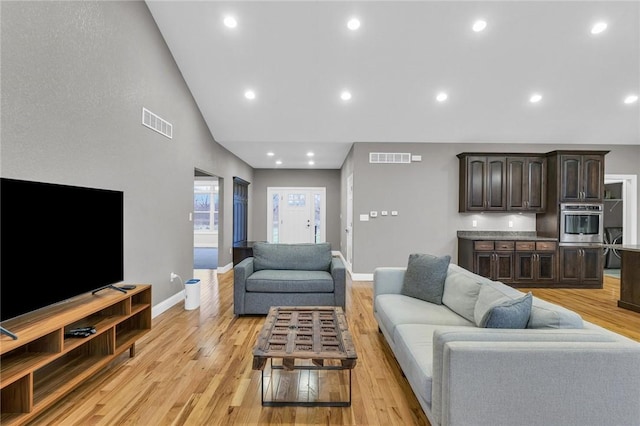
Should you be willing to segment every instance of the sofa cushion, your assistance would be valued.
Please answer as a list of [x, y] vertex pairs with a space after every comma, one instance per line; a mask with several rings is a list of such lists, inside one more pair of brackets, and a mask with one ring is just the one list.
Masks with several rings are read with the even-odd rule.
[[274, 293], [320, 293], [327, 292], [329, 293], [334, 291], [334, 282], [330, 273], [325, 271], [308, 271], [286, 270], [259, 270], [248, 277], [246, 281], [246, 291], [251, 292]]
[[320, 243], [278, 244], [263, 242], [257, 242], [253, 244], [254, 271], [265, 270], [297, 270], [320, 271], [328, 271], [332, 260], [331, 249], [330, 243]]
[[546, 328], [569, 329], [576, 329], [583, 328], [583, 320], [579, 314], [568, 309], [534, 297], [532, 304], [532, 308], [529, 322], [527, 327], [533, 329]]
[[523, 329], [527, 326], [531, 312], [532, 298], [531, 291], [524, 296], [520, 298], [504, 301], [490, 308], [481, 321], [480, 327], [489, 328], [494, 328]]
[[474, 311], [481, 285], [482, 280], [474, 274], [464, 270], [461, 271], [451, 263], [445, 280], [443, 296], [442, 300], [443, 304], [459, 315], [470, 321], [474, 321]]
[[483, 283], [479, 292], [477, 301], [474, 310], [474, 320], [476, 325], [480, 326], [482, 320], [489, 310], [494, 306], [500, 303], [504, 302], [524, 296], [524, 293], [502, 283], [497, 281]]
[[475, 326], [475, 324], [458, 315], [445, 306], [431, 303], [411, 297], [397, 294], [383, 294], [377, 296], [374, 303], [376, 314], [381, 324], [388, 332], [391, 339], [394, 339], [394, 334], [396, 326], [402, 324], [421, 324], [444, 325], [467, 326]]
[[417, 394], [429, 404], [431, 404], [432, 398], [433, 364], [433, 344], [434, 332], [437, 330], [463, 330], [469, 327], [448, 326], [421, 324], [401, 324], [396, 327], [395, 347], [394, 354], [402, 368], [403, 372], [412, 385]]
[[402, 294], [440, 305], [442, 301], [445, 280], [447, 275], [448, 266], [451, 258], [449, 255], [438, 257], [426, 254], [413, 253], [409, 255], [408, 265], [403, 279]]

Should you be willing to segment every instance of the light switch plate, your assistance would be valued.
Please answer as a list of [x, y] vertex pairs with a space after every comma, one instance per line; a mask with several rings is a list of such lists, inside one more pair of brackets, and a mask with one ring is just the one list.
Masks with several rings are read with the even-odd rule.
[[381, 211], [381, 216], [386, 216], [388, 215], [388, 211]]
[[378, 214], [377, 211], [371, 211], [369, 215], [369, 216], [373, 218], [377, 217]]
[[397, 216], [398, 215], [398, 211], [391, 211], [391, 215], [393, 216]]

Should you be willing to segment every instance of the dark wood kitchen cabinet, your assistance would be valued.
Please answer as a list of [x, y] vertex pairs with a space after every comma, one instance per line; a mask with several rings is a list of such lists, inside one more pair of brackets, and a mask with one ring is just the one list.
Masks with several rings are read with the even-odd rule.
[[583, 288], [602, 288], [603, 262], [603, 252], [601, 247], [585, 246], [561, 246], [559, 249], [559, 259], [560, 283], [569, 286], [579, 284]]
[[458, 155], [460, 162], [460, 181], [459, 212], [480, 211], [505, 211], [507, 206], [506, 193], [507, 178], [506, 171], [506, 156], [471, 155], [463, 153]]
[[530, 285], [540, 286], [543, 284], [552, 284], [556, 283], [558, 279], [557, 270], [557, 243], [548, 241], [516, 241], [515, 263], [515, 283], [519, 286], [524, 287]]
[[[558, 242], [546, 239], [539, 239], [535, 237], [528, 239], [502, 240], [473, 239], [468, 237], [458, 237], [458, 265], [479, 275], [490, 279], [499, 281], [515, 287], [582, 288], [581, 282], [577, 281], [560, 282], [558, 262]], [[590, 282], [589, 287], [594, 286]]]
[[510, 156], [506, 158], [507, 176], [507, 191], [506, 198], [508, 211], [535, 212], [544, 212], [546, 205], [547, 159], [543, 156]]
[[506, 282], [511, 282], [514, 278], [513, 266], [514, 246], [514, 241], [474, 241], [473, 247], [474, 253], [474, 264], [473, 271], [479, 275], [495, 280]]
[[598, 154], [589, 154], [565, 153], [559, 155], [559, 173], [560, 185], [559, 202], [602, 202], [604, 195], [604, 155]]

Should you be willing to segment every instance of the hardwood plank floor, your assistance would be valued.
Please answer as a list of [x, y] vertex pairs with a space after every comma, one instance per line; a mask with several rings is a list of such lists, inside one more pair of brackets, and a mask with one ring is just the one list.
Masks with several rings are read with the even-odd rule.
[[[348, 282], [347, 301], [347, 317], [359, 358], [352, 375], [353, 387], [352, 406], [348, 408], [261, 407], [260, 372], [252, 370], [252, 349], [263, 322], [264, 316], [234, 317], [232, 309], [233, 272], [218, 276], [214, 271], [196, 270], [194, 276], [201, 279], [201, 307], [187, 312], [180, 303], [154, 319], [152, 331], [138, 342], [136, 357], [121, 356], [103, 372], [81, 386], [32, 422], [39, 425], [347, 425], [429, 425], [427, 420], [377, 327], [372, 314], [372, 282]], [[606, 276], [604, 290], [561, 290], [531, 289], [535, 295], [578, 311], [586, 319], [640, 341], [640, 314], [618, 308], [619, 280]], [[326, 392], [322, 396], [343, 397], [346, 391], [344, 378], [315, 376], [311, 373], [283, 379], [268, 377], [265, 383], [279, 393]]]

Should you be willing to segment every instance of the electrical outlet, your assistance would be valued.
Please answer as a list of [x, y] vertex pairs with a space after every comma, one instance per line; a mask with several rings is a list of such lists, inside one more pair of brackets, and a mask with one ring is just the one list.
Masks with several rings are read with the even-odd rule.
[[177, 276], [178, 275], [173, 272], [171, 272], [170, 275], [170, 281], [173, 282], [174, 280]]
[[472, 227], [475, 227], [473, 228], [477, 227], [477, 220], [472, 220]]
[[511, 221], [508, 221], [508, 227], [511, 228], [513, 227], [513, 221], [509, 220]]

